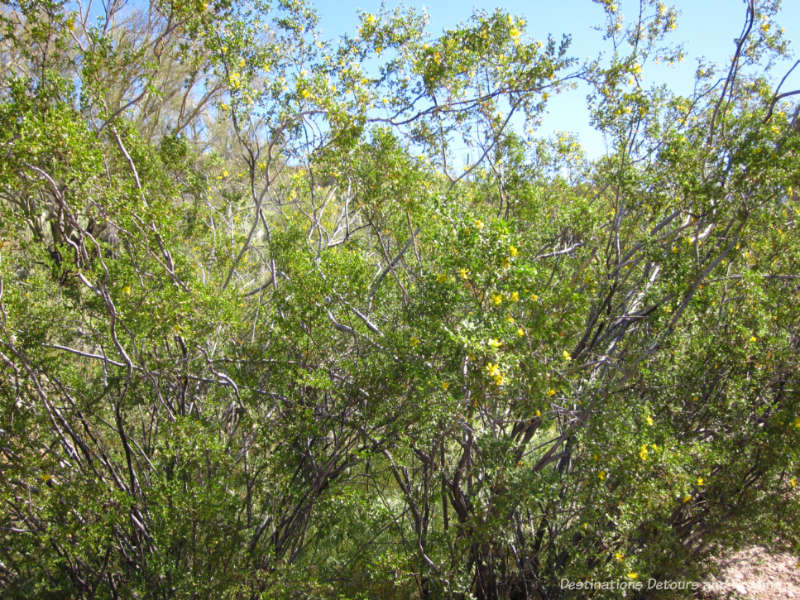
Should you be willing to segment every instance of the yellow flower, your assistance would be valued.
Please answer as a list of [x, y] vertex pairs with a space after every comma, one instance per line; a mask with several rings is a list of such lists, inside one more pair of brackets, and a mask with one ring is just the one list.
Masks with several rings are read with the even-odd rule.
[[129, 295], [131, 294], [131, 286], [127, 285], [125, 286], [124, 286], [122, 290], [124, 294]]
[[493, 304], [497, 305], [501, 304], [503, 299], [501, 294], [497, 293], [499, 294], [495, 294], [492, 296], [492, 300]]
[[482, 229], [483, 225], [483, 223], [480, 219], [476, 219], [474, 222], [474, 226], [478, 229]]
[[572, 359], [570, 353], [565, 350], [562, 353], [564, 360], [569, 361]]
[[696, 482], [698, 487], [702, 487], [704, 484], [704, 480], [702, 477], [698, 477]]
[[616, 560], [621, 562], [623, 560], [624, 556], [621, 552], [617, 552], [615, 555]]
[[541, 412], [538, 408], [535, 412], [535, 414], [537, 417], [541, 417]]
[[489, 346], [496, 349], [502, 345], [502, 342], [495, 338], [490, 338], [488, 342]]
[[530, 296], [530, 300], [534, 302], [537, 302], [539, 298], [538, 295], [534, 294], [531, 294]]
[[509, 247], [509, 253], [511, 257], [516, 257], [518, 253], [518, 249], [514, 246], [513, 245]]
[[757, 342], [757, 340], [756, 336], [751, 336], [749, 340], [752, 344], [753, 343]]
[[647, 425], [652, 426], [654, 423], [654, 421], [651, 416], [647, 415], [646, 420]]
[[525, 333], [525, 332], [523, 328], [517, 328], [517, 333], [518, 337], [524, 337]]
[[793, 488], [796, 488], [797, 484], [797, 480], [795, 476], [790, 479], [790, 483]]
[[683, 503], [687, 503], [691, 501], [692, 500], [692, 496], [688, 494], [686, 494], [683, 499]]
[[598, 474], [598, 478], [602, 481], [604, 480], [606, 476], [605, 471], [601, 470]]
[[409, 341], [409, 342], [412, 347], [417, 347], [420, 343], [420, 339], [416, 336], [412, 336]]
[[547, 396], [550, 397], [551, 397], [556, 394], [556, 392], [553, 388], [549, 388], [547, 392]]
[[518, 292], [514, 291], [516, 292], [512, 292], [510, 299], [515, 302], [519, 301], [519, 296]]
[[647, 446], [646, 444], [641, 446], [639, 453], [639, 455], [642, 461], [646, 461], [648, 457], [648, 451]]
[[461, 268], [459, 272], [462, 279], [468, 279], [469, 275], [469, 273], [468, 269], [464, 268]]
[[497, 386], [501, 386], [505, 380], [505, 376], [501, 373], [498, 365], [494, 363], [488, 363], [486, 367], [487, 372], [490, 377], [492, 377], [494, 381]]
[[638, 573], [634, 572], [630, 572], [626, 574], [628, 578], [633, 580], [638, 579]]
[[445, 381], [441, 383], [442, 390], [447, 391], [447, 388], [448, 390], [450, 383], [447, 381]]

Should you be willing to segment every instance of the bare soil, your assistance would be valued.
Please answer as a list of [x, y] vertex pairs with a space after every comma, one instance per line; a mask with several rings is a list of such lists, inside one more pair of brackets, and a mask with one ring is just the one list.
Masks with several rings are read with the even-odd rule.
[[740, 551], [723, 556], [714, 561], [719, 570], [717, 574], [711, 576], [704, 582], [700, 597], [709, 600], [800, 600], [800, 559], [788, 553], [782, 552], [772, 552], [762, 546], [751, 546]]

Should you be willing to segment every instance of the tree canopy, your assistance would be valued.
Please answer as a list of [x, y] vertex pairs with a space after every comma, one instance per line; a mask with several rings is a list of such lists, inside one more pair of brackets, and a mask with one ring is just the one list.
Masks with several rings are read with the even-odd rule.
[[[529, 39], [524, 20], [501, 11], [479, 12], [459, 27], [432, 36], [415, 9], [361, 13], [359, 30], [335, 42], [320, 39], [313, 8], [300, 0], [23, 1], [0, 3], [0, 540], [0, 592], [17, 598], [618, 598], [618, 590], [564, 591], [561, 581], [696, 579], [710, 551], [766, 537], [800, 545], [796, 479], [800, 471], [800, 242], [800, 107], [777, 67], [789, 54], [773, 0], [746, 0], [731, 62], [721, 70], [701, 64], [691, 97], [642, 82], [647, 66], [683, 58], [668, 41], [678, 13], [658, 0], [641, 0], [637, 16], [624, 22], [612, 0], [602, 0], [606, 49], [591, 61], [572, 56], [568, 39]], [[589, 161], [573, 135], [540, 135], [543, 112], [572, 84], [585, 87], [593, 124], [609, 142], [609, 153]]]

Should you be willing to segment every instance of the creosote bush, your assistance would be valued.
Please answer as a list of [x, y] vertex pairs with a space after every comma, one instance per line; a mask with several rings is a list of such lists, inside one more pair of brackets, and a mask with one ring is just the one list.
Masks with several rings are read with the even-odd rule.
[[[613, 2], [600, 2], [610, 54], [583, 63], [570, 54], [569, 39], [529, 39], [524, 20], [497, 10], [431, 37], [416, 10], [361, 13], [359, 30], [335, 43], [319, 38], [314, 10], [299, 0], [241, 0], [78, 3], [34, 0], [0, 5], [0, 377], [0, 592], [8, 598], [617, 598], [618, 590], [562, 590], [563, 581], [698, 580], [706, 557], [718, 547], [776, 538], [797, 550], [800, 518], [796, 487], [800, 469], [800, 243], [800, 130], [797, 91], [777, 86], [788, 50], [772, 0], [747, 0], [731, 63], [720, 71], [703, 65], [690, 98], [644, 84], [648, 65], [683, 59], [668, 43], [677, 12], [657, 1], [641, 0], [638, 17], [626, 25]], [[586, 86], [593, 124], [607, 139], [608, 154], [590, 161], [571, 135], [538, 136], [541, 115], [572, 84]], [[641, 597], [683, 597], [684, 592], [644, 590]]]

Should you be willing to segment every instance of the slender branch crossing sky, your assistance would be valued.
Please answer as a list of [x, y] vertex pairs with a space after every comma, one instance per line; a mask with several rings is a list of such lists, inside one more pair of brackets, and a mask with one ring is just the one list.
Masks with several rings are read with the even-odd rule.
[[[551, 34], [558, 39], [562, 34], [572, 35], [571, 54], [579, 58], [592, 58], [601, 50], [609, 51], [610, 47], [595, 27], [604, 23], [604, 14], [601, 7], [590, 0], [562, 0], [558, 1], [530, 0], [475, 0], [468, 2], [453, 0], [435, 0], [427, 2], [402, 2], [398, 0], [384, 1], [385, 8], [405, 7], [424, 8], [430, 17], [429, 30], [434, 35], [467, 20], [475, 10], [491, 11], [498, 7], [527, 21], [527, 34], [535, 39], [542, 39]], [[741, 0], [682, 0], [670, 3], [679, 11], [678, 24], [670, 40], [684, 47], [686, 59], [673, 67], [647, 65], [645, 71], [646, 83], [664, 83], [677, 93], [690, 94], [698, 58], [702, 57], [725, 66], [734, 49], [734, 41], [741, 30], [745, 15], [745, 3]], [[567, 131], [578, 135], [589, 156], [598, 156], [606, 150], [602, 137], [591, 129], [585, 105], [585, 89], [563, 92], [550, 103], [549, 112], [542, 125], [541, 133], [545, 135], [556, 131]], [[358, 11], [378, 12], [382, 6], [380, 0], [318, 0], [314, 5], [320, 16], [320, 26], [324, 38], [334, 39], [347, 33], [352, 35], [359, 27]], [[800, 0], [791, 0], [783, 4], [778, 20], [791, 44], [790, 53], [796, 58], [798, 53], [796, 45], [800, 37]], [[638, 0], [622, 0], [619, 4], [621, 13], [634, 17], [638, 8]], [[784, 84], [784, 89], [800, 89], [800, 73], [794, 73]], [[774, 75], [778, 80], [794, 61], [788, 61], [775, 70]]]

